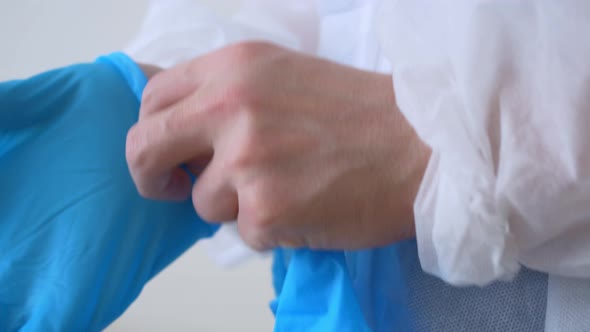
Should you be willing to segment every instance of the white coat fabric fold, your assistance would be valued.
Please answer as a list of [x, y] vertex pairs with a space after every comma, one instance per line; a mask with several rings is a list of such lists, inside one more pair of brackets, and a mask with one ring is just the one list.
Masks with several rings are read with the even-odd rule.
[[394, 83], [399, 107], [433, 151], [415, 206], [416, 222], [420, 259], [424, 269], [454, 284], [470, 284], [483, 285], [495, 280], [513, 277], [521, 264], [539, 271], [563, 276], [583, 278], [590, 277], [590, 139], [590, 39], [585, 37], [590, 29], [590, 3], [584, 0], [462, 1], [450, 3], [422, 0], [422, 1], [384, 1], [380, 30], [382, 44], [392, 61]]

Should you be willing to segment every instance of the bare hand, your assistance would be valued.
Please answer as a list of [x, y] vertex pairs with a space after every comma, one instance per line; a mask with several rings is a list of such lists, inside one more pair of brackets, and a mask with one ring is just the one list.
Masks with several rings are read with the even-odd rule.
[[[192, 196], [195, 208], [204, 219], [213, 222], [237, 220], [241, 236], [253, 248], [263, 250], [278, 246], [335, 249], [353, 249], [380, 246], [414, 236], [413, 203], [430, 152], [397, 109], [390, 76], [361, 71], [263, 43], [244, 43], [227, 47], [158, 74], [149, 82], [143, 97], [140, 120], [129, 132], [127, 140], [127, 158], [131, 173], [140, 193], [152, 199], [181, 200]], [[200, 177], [194, 186], [180, 164], [187, 164]]]

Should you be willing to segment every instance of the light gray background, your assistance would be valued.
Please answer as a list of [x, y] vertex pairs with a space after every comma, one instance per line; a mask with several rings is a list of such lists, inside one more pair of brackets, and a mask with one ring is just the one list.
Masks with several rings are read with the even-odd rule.
[[[273, 320], [267, 304], [272, 297], [269, 259], [257, 259], [235, 269], [223, 270], [212, 264], [202, 249], [196, 246], [165, 271], [148, 284], [136, 303], [116, 322], [109, 328], [107, 332], [140, 331], [144, 332], [159, 331], [173, 331], [177, 332], [192, 331], [271, 331]], [[55, 67], [81, 61], [91, 61], [98, 55], [121, 49], [135, 32], [145, 11], [146, 0], [0, 0], [0, 80], [22, 78]], [[222, 10], [231, 9], [227, 1], [206, 0]]]

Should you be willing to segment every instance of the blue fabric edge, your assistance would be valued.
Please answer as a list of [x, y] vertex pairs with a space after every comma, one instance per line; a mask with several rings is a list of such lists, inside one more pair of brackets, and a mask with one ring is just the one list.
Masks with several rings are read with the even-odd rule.
[[138, 100], [141, 102], [143, 91], [148, 82], [148, 78], [147, 77], [139, 65], [127, 55], [121, 52], [114, 52], [107, 55], [98, 57], [95, 61], [97, 63], [107, 64], [111, 66], [122, 76]]

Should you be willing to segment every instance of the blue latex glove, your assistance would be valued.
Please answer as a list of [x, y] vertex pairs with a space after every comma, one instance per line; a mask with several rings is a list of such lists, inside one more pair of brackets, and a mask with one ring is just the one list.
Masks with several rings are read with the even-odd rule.
[[141, 92], [147, 80], [138, 66], [121, 53], [99, 59], [96, 63], [76, 65], [48, 72], [26, 80], [0, 83], [0, 331], [100, 331], [117, 318], [138, 295], [146, 282], [193, 244], [197, 239], [211, 235], [215, 229], [198, 219], [190, 201], [183, 203], [160, 203], [143, 199], [138, 195], [127, 169], [125, 157], [126, 132], [137, 121]]
[[[123, 54], [113, 54], [92, 64], [76, 65], [42, 74], [27, 80], [0, 83], [0, 331], [99, 331], [116, 319], [138, 295], [145, 283], [200, 238], [211, 235], [216, 229], [202, 222], [195, 214], [191, 203], [160, 203], [143, 199], [137, 193], [129, 175], [125, 160], [125, 137], [128, 129], [137, 119], [140, 97], [147, 80], [138, 66]], [[292, 257], [275, 309], [277, 331], [369, 331], [356, 299], [343, 254], [299, 250]]]
[[[278, 297], [277, 301], [271, 305], [276, 317], [275, 332], [310, 331], [370, 332], [371, 330], [366, 322], [358, 302], [352, 282], [349, 275], [344, 253], [314, 251], [302, 249], [293, 252], [284, 275], [284, 280], [277, 285]], [[275, 269], [281, 266], [284, 258], [275, 256]], [[275, 271], [275, 277], [281, 275], [279, 271]], [[277, 253], [283, 253], [280, 249]]]

